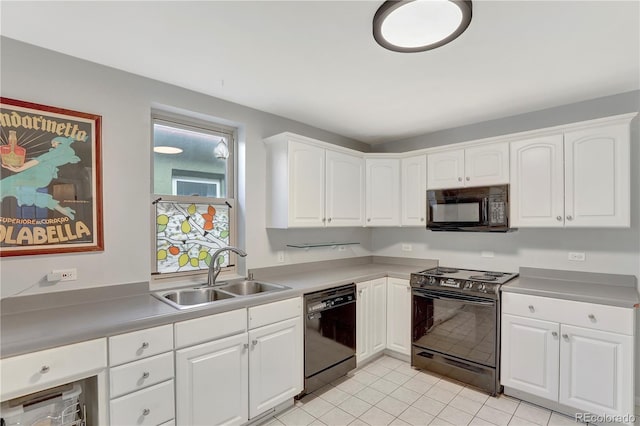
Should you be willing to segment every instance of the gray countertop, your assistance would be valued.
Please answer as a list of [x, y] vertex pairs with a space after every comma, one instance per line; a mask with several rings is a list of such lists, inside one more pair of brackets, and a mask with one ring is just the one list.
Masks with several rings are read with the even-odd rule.
[[640, 301], [635, 276], [625, 275], [605, 274], [570, 271], [558, 271], [530, 268], [520, 268], [520, 276], [502, 286], [502, 292], [519, 293], [561, 299], [629, 308], [635, 307]]
[[70, 304], [56, 302], [61, 296], [54, 293], [48, 296], [31, 297], [37, 301], [25, 303], [21, 300], [2, 299], [3, 314], [0, 325], [0, 357], [4, 358], [54, 347], [180, 321], [280, 300], [348, 283], [365, 281], [386, 276], [407, 279], [411, 273], [437, 265], [436, 261], [415, 259], [395, 261], [391, 258], [364, 257], [353, 260], [320, 262], [282, 267], [257, 269], [253, 271], [255, 278], [287, 286], [291, 289], [273, 293], [236, 298], [215, 302], [209, 307], [178, 310], [152, 296], [146, 283], [137, 283], [137, 290], [131, 290], [135, 285], [119, 285], [97, 292], [103, 295], [108, 292], [110, 296], [91, 300], [91, 291], [83, 290], [64, 293], [82, 293], [82, 297], [72, 294], [67, 295], [74, 301]]

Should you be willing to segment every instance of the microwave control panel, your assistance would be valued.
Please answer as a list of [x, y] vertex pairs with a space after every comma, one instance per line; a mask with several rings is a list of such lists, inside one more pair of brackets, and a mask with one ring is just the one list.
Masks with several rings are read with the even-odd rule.
[[489, 204], [489, 224], [494, 225], [505, 224], [506, 220], [505, 201], [491, 201]]

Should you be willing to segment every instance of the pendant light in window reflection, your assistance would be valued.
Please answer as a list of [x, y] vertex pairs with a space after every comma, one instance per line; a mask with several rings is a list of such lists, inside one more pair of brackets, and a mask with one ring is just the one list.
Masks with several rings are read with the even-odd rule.
[[216, 158], [225, 160], [228, 159], [229, 155], [229, 150], [227, 145], [224, 139], [221, 139], [214, 150], [214, 154]]

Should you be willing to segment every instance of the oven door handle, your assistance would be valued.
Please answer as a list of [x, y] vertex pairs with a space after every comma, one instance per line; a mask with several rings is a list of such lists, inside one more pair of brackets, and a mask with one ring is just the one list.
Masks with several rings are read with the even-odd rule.
[[479, 301], [471, 299], [464, 297], [457, 297], [450, 295], [445, 295], [423, 292], [415, 292], [415, 294], [420, 297], [430, 298], [444, 300], [450, 300], [461, 301], [470, 304], [482, 306], [494, 306], [495, 302], [491, 301], [489, 302]]

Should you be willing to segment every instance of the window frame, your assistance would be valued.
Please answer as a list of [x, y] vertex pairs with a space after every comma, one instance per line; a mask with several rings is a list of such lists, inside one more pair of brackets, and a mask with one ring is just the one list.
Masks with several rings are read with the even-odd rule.
[[[237, 246], [238, 221], [237, 204], [237, 141], [238, 129], [221, 123], [211, 116], [211, 121], [192, 117], [185, 115], [153, 110], [151, 114], [150, 130], [151, 147], [150, 151], [151, 173], [151, 194], [152, 200], [150, 212], [151, 267], [150, 280], [150, 285], [157, 286], [164, 284], [171, 284], [176, 285], [182, 282], [190, 284], [197, 283], [202, 283], [206, 281], [207, 270], [161, 273], [157, 271], [156, 212], [154, 200], [173, 201], [185, 203], [229, 204], [229, 245]], [[155, 194], [154, 137], [154, 127], [155, 123], [184, 130], [206, 133], [217, 136], [224, 136], [229, 150], [225, 177], [227, 198], [217, 198], [193, 196], [178, 196], [163, 194]], [[230, 278], [238, 275], [238, 257], [234, 252], [229, 252], [229, 265], [221, 269], [220, 278]]]

